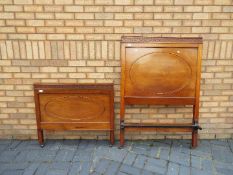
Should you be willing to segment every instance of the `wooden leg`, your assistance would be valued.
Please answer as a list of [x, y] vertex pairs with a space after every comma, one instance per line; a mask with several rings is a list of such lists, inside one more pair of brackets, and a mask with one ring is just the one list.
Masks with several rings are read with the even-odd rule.
[[125, 142], [124, 135], [125, 133], [123, 132], [125, 132], [123, 128], [121, 128], [120, 131], [120, 148], [122, 148], [124, 146]]
[[121, 99], [120, 114], [120, 148], [122, 148], [124, 146], [125, 142], [125, 138], [124, 137], [125, 131], [124, 127], [121, 126], [122, 123], [124, 123], [125, 109], [125, 107], [124, 98]]
[[110, 133], [110, 142], [111, 146], [114, 145], [114, 140], [115, 142], [114, 135], [114, 130], [111, 130]]
[[37, 131], [38, 135], [38, 141], [41, 147], [44, 147], [44, 141], [43, 130], [42, 129], [38, 129]]
[[[196, 148], [198, 144], [198, 131], [197, 129], [193, 129], [192, 134], [192, 148]], [[199, 116], [198, 118], [199, 114], [199, 107], [198, 105], [194, 105], [193, 108], [193, 124], [198, 123], [198, 122]]]
[[192, 133], [192, 148], [196, 148], [198, 143], [197, 144], [198, 140], [198, 130], [193, 130]]

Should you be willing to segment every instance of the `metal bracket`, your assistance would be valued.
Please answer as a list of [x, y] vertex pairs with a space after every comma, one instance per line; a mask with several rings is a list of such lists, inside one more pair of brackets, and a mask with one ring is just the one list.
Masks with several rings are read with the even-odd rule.
[[201, 130], [202, 130], [202, 129], [197, 122], [194, 122], [194, 124], [192, 126], [194, 130], [199, 130], [197, 129]]
[[125, 128], [125, 124], [123, 119], [120, 123], [120, 129], [124, 129]]
[[194, 130], [202, 130], [202, 129], [197, 122], [193, 122], [195, 123], [191, 125], [174, 125], [176, 124], [172, 125], [146, 125], [130, 124], [125, 124], [123, 119], [120, 123], [120, 129], [125, 129], [126, 127], [137, 128], [192, 128]]

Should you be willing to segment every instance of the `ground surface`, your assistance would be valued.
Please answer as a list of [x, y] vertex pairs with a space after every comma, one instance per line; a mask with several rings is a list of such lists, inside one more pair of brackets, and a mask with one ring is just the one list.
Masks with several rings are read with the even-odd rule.
[[197, 149], [190, 149], [190, 143], [186, 140], [169, 140], [141, 141], [127, 142], [126, 146], [122, 149], [118, 149], [118, 144], [110, 148], [107, 141], [82, 140], [47, 140], [44, 148], [41, 148], [36, 141], [0, 140], [0, 175], [77, 175], [79, 174], [86, 175], [90, 174], [95, 175], [123, 175], [127, 174], [138, 175], [142, 174], [147, 175], [157, 174], [176, 175], [233, 175], [233, 140], [202, 140]]

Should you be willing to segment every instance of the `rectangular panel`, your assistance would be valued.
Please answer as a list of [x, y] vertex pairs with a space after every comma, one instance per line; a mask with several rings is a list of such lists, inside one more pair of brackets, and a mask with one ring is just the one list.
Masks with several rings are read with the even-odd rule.
[[44, 122], [111, 122], [109, 121], [110, 109], [110, 100], [108, 95], [102, 94], [40, 94], [39, 96], [41, 116], [41, 121]]
[[159, 97], [155, 98], [151, 97], [150, 98], [142, 97], [130, 97], [126, 96], [125, 99], [125, 103], [128, 104], [143, 104], [166, 105], [194, 105], [195, 103], [195, 98], [193, 97], [188, 98], [188, 97], [183, 98], [175, 97], [176, 98], [168, 97]]
[[92, 123], [94, 122], [88, 123], [55, 123], [57, 122], [49, 123], [48, 122], [44, 123], [42, 121], [41, 126], [42, 129], [55, 130], [72, 130], [87, 131], [85, 130], [93, 131], [97, 131], [112, 130], [109, 124], [110, 123]]

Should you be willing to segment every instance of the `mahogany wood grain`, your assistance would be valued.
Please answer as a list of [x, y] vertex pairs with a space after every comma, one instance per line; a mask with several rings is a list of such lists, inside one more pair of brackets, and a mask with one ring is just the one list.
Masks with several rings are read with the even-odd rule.
[[102, 131], [111, 130], [109, 123], [109, 122], [104, 123], [102, 122], [97, 123], [93, 122], [89, 123], [83, 122], [85, 123], [78, 122], [80, 123], [74, 122], [75, 123], [65, 122], [41, 122], [41, 127], [42, 129], [53, 130], [65, 130], [82, 131]]
[[44, 140], [43, 135], [43, 130], [65, 130], [88, 131], [110, 131], [110, 140], [111, 144], [114, 144], [114, 99], [113, 84], [34, 84], [35, 101], [38, 133], [38, 139], [40, 144], [43, 145]]
[[137, 97], [139, 96], [131, 97], [125, 96], [125, 104], [147, 104], [164, 105], [177, 105], [175, 104], [182, 105], [192, 105], [196, 103], [195, 101], [196, 101], [194, 97], [189, 97], [185, 98], [179, 97], [162, 97], [164, 98], [158, 97]]
[[[121, 46], [121, 88], [120, 123], [122, 127], [124, 123], [125, 105], [130, 104], [142, 104], [165, 105], [193, 105], [193, 125], [198, 124], [199, 106], [200, 79], [202, 48], [202, 38], [167, 38], [145, 37], [133, 37], [122, 37]], [[184, 130], [192, 132], [192, 146], [197, 147], [197, 130], [193, 128], [178, 128], [171, 128], [172, 131], [177, 131]], [[126, 128], [121, 127], [120, 132], [120, 145], [124, 146], [124, 136]], [[140, 127], [137, 128], [128, 126], [126, 130], [135, 130], [143, 129]], [[163, 130], [171, 131], [167, 128], [153, 128], [157, 131], [165, 131]], [[147, 128], [143, 128], [144, 131]], [[149, 130], [153, 130], [151, 127]]]

